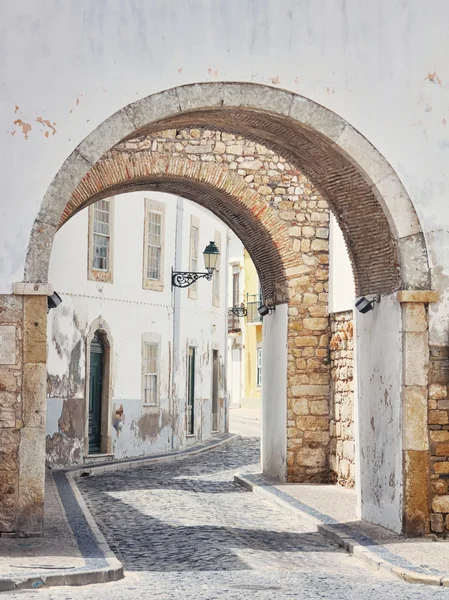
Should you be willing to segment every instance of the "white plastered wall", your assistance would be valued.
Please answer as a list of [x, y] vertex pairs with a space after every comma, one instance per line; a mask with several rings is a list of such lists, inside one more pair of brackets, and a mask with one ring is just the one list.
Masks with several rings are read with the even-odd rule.
[[262, 378], [263, 382], [262, 397], [262, 440], [261, 455], [262, 471], [266, 476], [284, 480], [287, 473], [286, 457], [287, 447], [287, 405], [286, 401], [287, 389], [287, 341], [288, 319], [288, 304], [281, 304], [270, 314], [263, 318], [263, 343]]
[[361, 518], [399, 532], [402, 530], [402, 501], [403, 497], [402, 478], [402, 355], [401, 309], [395, 295], [384, 296], [371, 312], [364, 314], [356, 312], [357, 384], [357, 413], [358, 423], [356, 445], [358, 453], [358, 465], [356, 482], [359, 498], [359, 511]]
[[[153, 192], [138, 192], [114, 197], [115, 224], [113, 234], [113, 284], [87, 280], [88, 209], [83, 210], [67, 222], [56, 236], [51, 258], [50, 278], [63, 300], [61, 305], [49, 313], [48, 328], [48, 360], [47, 369], [52, 381], [56, 378], [63, 381], [54, 386], [55, 393], [47, 399], [47, 435], [51, 437], [60, 432], [58, 423], [65, 398], [85, 402], [85, 336], [92, 322], [101, 317], [107, 324], [113, 337], [111, 418], [112, 422], [112, 453], [118, 458], [168, 450], [185, 444], [186, 360], [187, 339], [198, 339], [196, 424], [195, 439], [208, 439], [211, 435], [212, 349], [218, 349], [221, 363], [221, 379], [225, 377], [224, 368], [227, 328], [225, 301], [225, 248], [227, 227], [208, 211], [191, 202], [181, 200], [182, 212], [179, 227], [184, 229], [180, 247], [176, 248], [177, 197]], [[202, 252], [209, 240], [211, 231], [219, 231], [224, 242], [220, 283], [220, 307], [212, 305], [212, 282], [198, 282], [198, 299], [188, 299], [186, 288], [177, 294], [179, 320], [174, 320], [174, 299], [171, 288], [171, 270], [177, 252], [182, 270], [188, 270], [189, 240], [188, 230], [191, 215], [198, 217], [200, 225], [199, 270], [204, 271]], [[144, 290], [142, 286], [144, 219], [144, 198], [152, 198], [165, 205], [165, 247], [163, 291]], [[141, 348], [142, 334], [156, 335], [160, 342], [159, 408], [142, 407]], [[61, 458], [61, 463], [81, 461], [84, 448], [81, 432], [79, 438]], [[181, 362], [173, 372], [172, 360], [174, 340], [179, 340]], [[220, 385], [219, 395], [222, 399], [219, 427], [222, 432], [225, 426], [224, 387]], [[116, 420], [115, 411], [123, 407], [123, 417]], [[56, 449], [51, 459], [57, 462]]]

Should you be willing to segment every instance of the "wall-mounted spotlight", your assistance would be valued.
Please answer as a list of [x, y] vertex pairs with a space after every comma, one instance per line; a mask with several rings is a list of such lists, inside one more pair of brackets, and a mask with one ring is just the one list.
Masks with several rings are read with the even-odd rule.
[[273, 306], [267, 306], [263, 304], [257, 308], [257, 309], [260, 316], [263, 317], [267, 315], [272, 313], [275, 309], [275, 307]]
[[47, 313], [48, 313], [50, 309], [56, 308], [62, 301], [62, 299], [56, 291], [52, 295], [47, 297]]
[[375, 295], [372, 300], [369, 300], [365, 297], [361, 297], [355, 304], [356, 309], [361, 313], [364, 314], [374, 309], [374, 304], [380, 302], [380, 295]]
[[212, 240], [205, 249], [203, 253], [206, 271], [207, 272], [190, 272], [174, 271], [172, 268], [172, 287], [187, 287], [191, 285], [199, 279], [204, 278], [209, 281], [212, 280], [214, 269], [215, 271], [218, 260], [220, 254], [219, 249]]

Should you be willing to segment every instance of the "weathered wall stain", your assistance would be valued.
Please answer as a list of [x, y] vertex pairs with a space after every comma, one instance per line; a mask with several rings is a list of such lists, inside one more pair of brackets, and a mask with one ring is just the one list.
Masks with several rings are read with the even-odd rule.
[[[83, 353], [82, 342], [80, 339], [73, 348], [70, 354], [70, 359], [68, 373], [61, 376], [57, 375], [47, 374], [47, 397], [60, 398], [79, 397], [84, 395], [85, 380], [83, 371], [80, 367], [83, 362]], [[62, 350], [55, 338], [51, 338], [58, 352], [62, 357]]]
[[137, 422], [137, 433], [140, 438], [145, 441], [154, 441], [158, 437], [160, 430], [169, 425], [170, 421], [168, 412], [161, 410], [160, 413], [144, 413]]
[[[55, 127], [56, 123], [51, 124], [49, 120], [45, 119], [45, 120], [41, 117], [39, 117], [35, 120], [39, 123], [50, 129], [52, 133], [52, 135], [56, 135], [56, 131]], [[45, 133], [45, 137], [49, 137], [49, 133], [47, 130]]]
[[116, 406], [114, 403], [112, 414], [113, 414], [112, 421], [112, 425], [114, 428], [118, 436], [122, 428], [125, 423], [125, 416], [123, 406], [123, 404], [120, 404], [119, 408], [116, 408]]
[[28, 133], [31, 131], [32, 127], [30, 124], [25, 122], [20, 119], [16, 119], [13, 123], [13, 124], [22, 129], [22, 132], [24, 136], [25, 140], [28, 140]]
[[53, 467], [60, 466], [66, 466], [76, 464], [82, 461], [82, 450], [84, 446], [84, 442], [85, 404], [84, 399], [65, 399], [63, 405], [62, 412], [58, 422], [58, 432], [51, 436], [47, 434], [46, 441], [46, 456], [47, 464]]

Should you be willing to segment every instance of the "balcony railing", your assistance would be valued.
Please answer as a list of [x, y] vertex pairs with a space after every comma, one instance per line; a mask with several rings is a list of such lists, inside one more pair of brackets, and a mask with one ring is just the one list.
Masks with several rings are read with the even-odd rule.
[[228, 333], [236, 333], [241, 331], [241, 327], [240, 318], [234, 314], [229, 309], [228, 316]]
[[247, 303], [246, 307], [247, 311], [247, 324], [257, 324], [262, 322], [262, 318], [258, 312], [258, 308], [262, 303], [262, 294], [247, 294]]

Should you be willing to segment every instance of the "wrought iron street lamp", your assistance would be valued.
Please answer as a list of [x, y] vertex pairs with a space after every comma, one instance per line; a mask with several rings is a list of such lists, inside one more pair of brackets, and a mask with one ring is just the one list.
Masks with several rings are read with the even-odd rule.
[[199, 279], [204, 278], [209, 281], [212, 279], [214, 270], [216, 269], [217, 264], [220, 253], [218, 248], [212, 240], [206, 247], [203, 253], [206, 272], [192, 272], [174, 271], [172, 268], [172, 287], [178, 287], [182, 288], [190, 286]]

